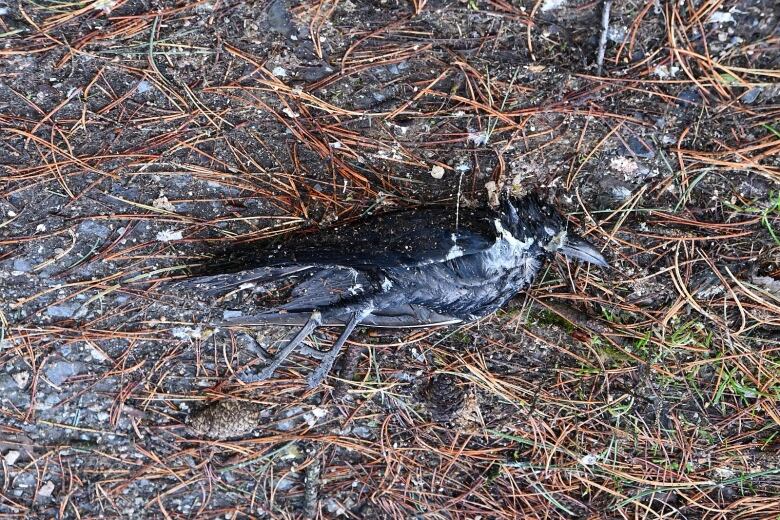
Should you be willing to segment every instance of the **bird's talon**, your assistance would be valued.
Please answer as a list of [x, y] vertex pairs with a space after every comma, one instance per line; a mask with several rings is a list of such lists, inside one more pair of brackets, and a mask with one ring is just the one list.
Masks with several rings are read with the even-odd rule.
[[238, 379], [244, 383], [249, 384], [259, 382], [268, 379], [269, 376], [265, 374], [265, 370], [259, 373], [255, 373], [247, 369], [237, 374]]

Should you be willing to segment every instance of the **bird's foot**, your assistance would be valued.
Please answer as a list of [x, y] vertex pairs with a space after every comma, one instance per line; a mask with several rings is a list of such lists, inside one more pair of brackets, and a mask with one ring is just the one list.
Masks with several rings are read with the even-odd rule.
[[[263, 361], [271, 363], [261, 371], [256, 373], [249, 369], [240, 372], [237, 376], [243, 383], [253, 383], [266, 380], [270, 378], [275, 370], [274, 362], [277, 358], [263, 357]], [[323, 360], [327, 355], [329, 351], [321, 351], [315, 348], [304, 345], [297, 348], [297, 353], [317, 360]]]
[[264, 371], [259, 372], [255, 372], [251, 369], [246, 369], [236, 374], [237, 378], [244, 383], [249, 384], [258, 382], [266, 380], [270, 376], [265, 376]]
[[343, 331], [333, 346], [329, 351], [323, 353], [322, 361], [308, 378], [307, 381], [309, 388], [315, 388], [321, 384], [331, 370], [335, 360], [343, 346], [357, 325], [371, 313], [374, 307], [367, 307], [356, 312], [353, 312]]
[[308, 337], [315, 328], [321, 324], [322, 318], [319, 312], [314, 312], [304, 326], [292, 340], [280, 350], [270, 363], [257, 374], [252, 373], [248, 371], [244, 371], [238, 375], [239, 379], [246, 383], [253, 383], [269, 379], [289, 355], [297, 348], [303, 355], [322, 360], [307, 380], [309, 388], [315, 388], [322, 383], [330, 371], [341, 349], [357, 325], [372, 312], [373, 306], [366, 306], [352, 312], [349, 320], [341, 334], [330, 350], [322, 351], [302, 345], [303, 341]]
[[[253, 373], [247, 369], [238, 374], [238, 378], [245, 383], [252, 383], [266, 380], [270, 378], [273, 374], [289, 356], [295, 349], [300, 347], [305, 340], [321, 322], [321, 313], [314, 311], [307, 322], [294, 338], [289, 341], [276, 355], [267, 366], [258, 373]], [[309, 347], [305, 347], [308, 351]]]

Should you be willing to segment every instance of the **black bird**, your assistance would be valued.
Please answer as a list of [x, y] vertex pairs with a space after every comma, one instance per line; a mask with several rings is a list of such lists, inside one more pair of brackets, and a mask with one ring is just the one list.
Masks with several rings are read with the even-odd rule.
[[261, 373], [242, 378], [247, 382], [268, 379], [287, 357], [319, 326], [345, 326], [343, 331], [330, 351], [322, 352], [301, 346], [302, 353], [321, 358], [321, 363], [308, 379], [310, 388], [319, 385], [329, 372], [338, 353], [356, 326], [395, 327], [420, 327], [468, 322], [492, 313], [521, 291], [529, 287], [546, 260], [556, 252], [600, 266], [607, 266], [605, 259], [594, 247], [568, 229], [566, 220], [553, 208], [532, 194], [521, 198], [503, 194], [498, 210], [470, 210], [435, 207], [392, 212], [286, 242], [283, 247], [273, 252], [258, 253], [250, 268], [236, 272], [195, 278], [185, 283], [211, 296], [231, 290], [252, 288], [267, 282], [282, 280], [292, 282], [293, 287], [289, 302], [251, 316], [228, 320], [228, 324], [282, 324], [303, 326]]

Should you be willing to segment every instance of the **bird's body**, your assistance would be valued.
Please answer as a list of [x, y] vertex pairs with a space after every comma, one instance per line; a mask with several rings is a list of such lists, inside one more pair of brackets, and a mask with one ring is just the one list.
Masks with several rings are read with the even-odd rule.
[[532, 283], [547, 257], [557, 251], [606, 266], [602, 257], [585, 242], [566, 230], [566, 221], [534, 195], [520, 199], [503, 198], [500, 210], [456, 211], [446, 208], [427, 208], [389, 213], [349, 225], [337, 227], [328, 232], [289, 241], [283, 249], [259, 255], [252, 266], [239, 272], [196, 278], [194, 282], [209, 293], [216, 294], [234, 288], [248, 288], [270, 280], [291, 280], [295, 285], [287, 303], [252, 316], [236, 319], [231, 323], [252, 324], [272, 323], [303, 324], [303, 329], [280, 353], [275, 360], [260, 376], [267, 378], [314, 328], [321, 325], [345, 325], [347, 329], [310, 380], [310, 385], [318, 384], [329, 370], [336, 353], [356, 325], [395, 327], [415, 327], [468, 322], [490, 314]]

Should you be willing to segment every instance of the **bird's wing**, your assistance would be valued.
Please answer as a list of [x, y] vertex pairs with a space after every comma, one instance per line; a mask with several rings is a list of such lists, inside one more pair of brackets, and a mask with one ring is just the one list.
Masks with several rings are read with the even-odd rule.
[[495, 243], [497, 234], [490, 214], [486, 212], [461, 209], [457, 216], [454, 208], [427, 208], [388, 213], [351, 224], [332, 228], [285, 243], [278, 251], [267, 256], [264, 260], [265, 265], [292, 265], [337, 266], [359, 268], [417, 266], [442, 262], [484, 251]]
[[[496, 231], [492, 213], [461, 208], [457, 215], [454, 208], [424, 208], [387, 213], [344, 225], [290, 238], [272, 250], [263, 250], [255, 246], [246, 246], [223, 255], [203, 267], [192, 277], [179, 283], [182, 288], [194, 288], [210, 297], [249, 284], [264, 284], [295, 276], [303, 279], [314, 274], [345, 275], [344, 269], [359, 270], [362, 275], [373, 268], [398, 267], [411, 267], [442, 262], [484, 251], [495, 243]], [[308, 298], [293, 298], [306, 305], [313, 301], [323, 304], [341, 291], [359, 285], [368, 286], [356, 279], [349, 285], [338, 276], [328, 284], [316, 281], [323, 277], [315, 275], [314, 281], [322, 286], [313, 289]]]
[[[293, 288], [288, 302], [254, 315], [237, 317], [226, 320], [226, 324], [251, 324], [270, 323], [284, 325], [303, 325], [315, 310], [326, 310], [336, 308], [374, 290], [371, 279], [366, 273], [353, 268], [335, 267], [307, 270]], [[441, 314], [420, 305], [399, 302], [375, 310], [361, 322], [363, 325], [377, 327], [419, 327], [433, 325], [459, 323], [462, 319]], [[329, 314], [322, 325], [342, 325], [348, 321], [351, 313], [347, 311], [343, 314]]]

